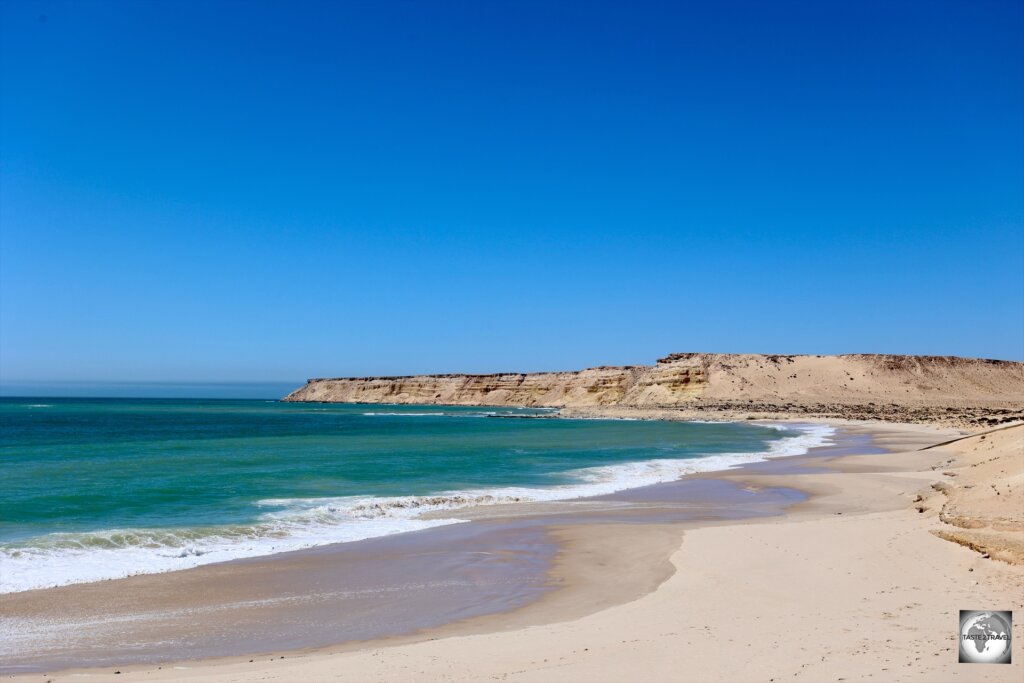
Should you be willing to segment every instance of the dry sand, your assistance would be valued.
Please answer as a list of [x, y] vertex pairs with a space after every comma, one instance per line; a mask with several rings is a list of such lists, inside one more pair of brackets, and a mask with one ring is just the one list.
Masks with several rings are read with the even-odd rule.
[[[153, 681], [775, 681], [1024, 681], [1024, 652], [1017, 643], [1024, 634], [1024, 566], [1016, 563], [1021, 531], [1024, 425], [924, 450], [920, 447], [949, 438], [917, 428], [867, 428], [900, 454], [845, 456], [796, 465], [790, 472], [761, 468], [717, 474], [753, 487], [787, 485], [814, 494], [782, 517], [715, 524], [660, 526], [649, 530], [661, 539], [636, 556], [629, 538], [646, 527], [624, 525], [573, 525], [556, 530], [566, 540], [556, 569], [568, 588], [512, 614], [473, 620], [424, 635], [423, 642], [372, 643], [354, 652], [333, 648], [312, 652], [166, 666], [25, 676], [28, 680]], [[957, 664], [957, 633], [959, 609], [1015, 610], [1013, 665]], [[650, 591], [637, 599], [610, 607], [601, 598], [617, 574], [630, 571], [630, 562], [642, 563], [651, 581]], [[984, 534], [993, 552], [964, 541], [967, 534]], [[658, 548], [676, 547], [666, 563]], [[957, 536], [958, 544], [943, 540], [938, 534]]]

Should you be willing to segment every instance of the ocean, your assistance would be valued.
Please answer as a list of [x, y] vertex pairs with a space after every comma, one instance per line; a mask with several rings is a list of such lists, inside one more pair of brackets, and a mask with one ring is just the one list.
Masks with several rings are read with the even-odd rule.
[[[542, 419], [549, 411], [535, 409], [423, 406], [299, 404], [260, 400], [90, 399], [2, 398], [0, 412], [0, 593], [190, 568], [204, 564], [405, 532], [459, 522], [459, 509], [474, 505], [573, 499], [673, 480], [687, 473], [724, 469], [770, 456], [795, 455], [829, 442], [829, 427], [625, 420]], [[447, 511], [428, 520], [416, 518], [421, 512]]]

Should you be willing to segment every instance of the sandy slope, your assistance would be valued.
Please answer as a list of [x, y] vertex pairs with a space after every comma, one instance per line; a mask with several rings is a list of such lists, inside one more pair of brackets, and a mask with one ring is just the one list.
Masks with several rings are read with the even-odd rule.
[[[957, 664], [957, 618], [959, 609], [1009, 609], [1024, 615], [1024, 567], [992, 559], [928, 532], [953, 528], [939, 517], [944, 494], [931, 489], [934, 482], [955, 479], [960, 489], [950, 490], [949, 506], [957, 515], [986, 521], [985, 531], [1020, 535], [1020, 530], [1001, 526], [1024, 507], [1024, 496], [1019, 485], [1024, 428], [1016, 428], [921, 451], [921, 433], [891, 432], [890, 443], [904, 443], [905, 453], [840, 457], [809, 473], [780, 475], [743, 472], [724, 475], [749, 486], [791, 485], [816, 494], [782, 518], [685, 529], [671, 561], [676, 570], [668, 580], [640, 599], [559, 624], [557, 611], [543, 625], [345, 653], [320, 652], [281, 659], [231, 662], [183, 668], [127, 669], [120, 675], [92, 675], [89, 680], [206, 681], [774, 681], [1020, 681], [1024, 676], [1024, 619], [1016, 619], [1012, 666]], [[620, 535], [608, 534], [603, 553], [629, 553]], [[599, 571], [601, 553], [591, 546], [590, 572]], [[78, 680], [65, 673], [52, 680]], [[570, 538], [577, 526], [562, 529]]]
[[1000, 429], [963, 439], [942, 447], [950, 456], [935, 466], [943, 475], [931, 488], [940, 493], [923, 497], [918, 508], [940, 507], [939, 519], [945, 524], [933, 531], [938, 535], [1004, 561], [1024, 564], [1024, 425]]

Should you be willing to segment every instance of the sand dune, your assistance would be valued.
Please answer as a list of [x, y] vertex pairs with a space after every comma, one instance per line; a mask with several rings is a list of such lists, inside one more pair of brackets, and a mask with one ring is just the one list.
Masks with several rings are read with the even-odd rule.
[[933, 466], [943, 477], [932, 485], [935, 494], [922, 498], [917, 507], [923, 511], [930, 507], [938, 507], [942, 527], [932, 530], [936, 535], [961, 544], [993, 558], [1024, 565], [1024, 424], [967, 437], [940, 447], [951, 456]]

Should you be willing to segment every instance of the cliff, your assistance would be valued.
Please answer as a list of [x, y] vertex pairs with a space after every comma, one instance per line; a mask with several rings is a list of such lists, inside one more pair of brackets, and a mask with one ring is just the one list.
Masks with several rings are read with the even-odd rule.
[[661, 358], [652, 366], [597, 367], [578, 371], [476, 375], [453, 374], [387, 377], [312, 379], [282, 400], [322, 402], [518, 406], [570, 408], [621, 408], [717, 410], [747, 409], [817, 414], [829, 406], [844, 414], [856, 406], [871, 414], [893, 406], [929, 412], [970, 408], [968, 420], [1001, 422], [1024, 417], [1024, 363], [1018, 362], [953, 357], [858, 354], [832, 356], [680, 353]]

